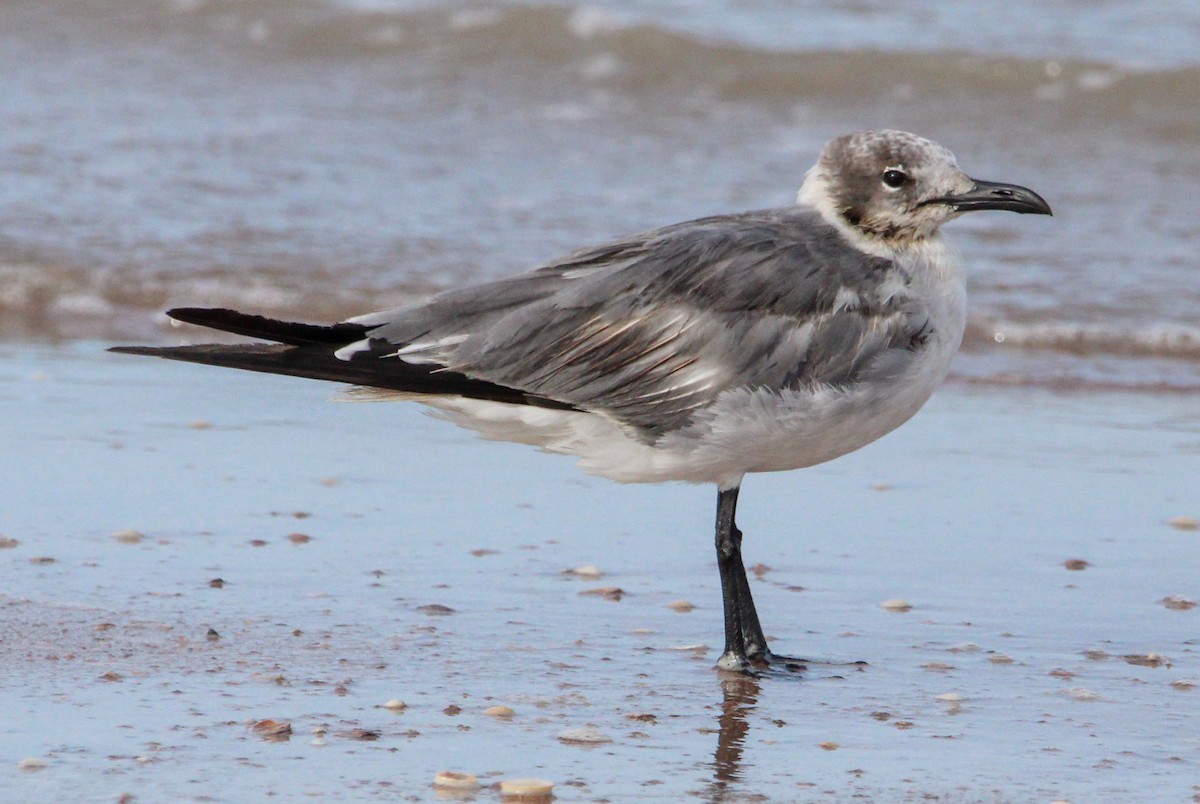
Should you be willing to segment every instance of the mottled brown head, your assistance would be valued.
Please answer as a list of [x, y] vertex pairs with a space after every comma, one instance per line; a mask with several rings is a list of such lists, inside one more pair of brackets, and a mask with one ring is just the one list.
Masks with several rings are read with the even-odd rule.
[[1050, 207], [1036, 193], [1022, 186], [976, 181], [960, 170], [952, 152], [937, 143], [900, 130], [859, 131], [829, 141], [801, 189], [799, 201], [814, 206], [824, 214], [869, 238], [897, 248], [923, 240], [935, 233], [940, 225], [963, 212], [980, 209], [1005, 209], [1018, 212], [1050, 214]]

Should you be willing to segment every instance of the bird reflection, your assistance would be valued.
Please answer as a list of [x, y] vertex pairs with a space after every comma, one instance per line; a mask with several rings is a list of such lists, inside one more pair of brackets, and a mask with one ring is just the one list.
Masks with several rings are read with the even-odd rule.
[[749, 718], [757, 703], [761, 690], [761, 681], [756, 677], [732, 673], [720, 672], [723, 698], [719, 724], [718, 740], [713, 763], [714, 774], [709, 799], [714, 802], [721, 802], [742, 777], [742, 757], [749, 728]]

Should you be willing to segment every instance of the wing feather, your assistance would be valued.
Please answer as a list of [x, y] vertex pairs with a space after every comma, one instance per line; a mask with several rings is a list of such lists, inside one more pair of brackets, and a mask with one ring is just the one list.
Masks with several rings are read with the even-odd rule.
[[730, 389], [749, 387], [781, 390], [809, 385], [851, 385], [871, 376], [873, 370], [897, 371], [919, 345], [928, 316], [914, 295], [907, 292], [908, 276], [893, 262], [855, 252], [811, 211], [791, 208], [703, 219], [575, 253], [523, 276], [442, 294], [421, 307], [364, 316], [352, 322], [372, 326], [371, 337], [396, 345], [388, 354], [401, 360], [409, 356], [463, 375], [509, 387], [578, 408], [608, 413], [648, 441], [686, 424], [692, 414]]

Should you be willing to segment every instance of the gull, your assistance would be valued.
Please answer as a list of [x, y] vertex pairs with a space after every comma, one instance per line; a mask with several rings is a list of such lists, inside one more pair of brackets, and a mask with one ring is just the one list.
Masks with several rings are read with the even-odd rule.
[[171, 318], [272, 343], [117, 348], [113, 351], [354, 384], [429, 406], [439, 415], [484, 436], [574, 456], [584, 471], [621, 482], [713, 483], [717, 489], [715, 541], [723, 602], [725, 647], [717, 667], [740, 672], [803, 669], [805, 662], [770, 651], [747, 582], [734, 513], [745, 474], [803, 468], [829, 461], [875, 441], [912, 417], [943, 380], [965, 330], [965, 282], [955, 254], [939, 234], [941, 225], [967, 211], [996, 210], [1051, 215], [1048, 203], [1027, 187], [970, 179], [947, 148], [908, 132], [881, 130], [850, 133], [829, 141], [804, 179], [794, 205], [702, 218], [584, 248], [524, 274], [441, 293], [420, 304], [355, 317], [332, 325], [285, 322], [226, 309], [176, 308], [167, 312]]

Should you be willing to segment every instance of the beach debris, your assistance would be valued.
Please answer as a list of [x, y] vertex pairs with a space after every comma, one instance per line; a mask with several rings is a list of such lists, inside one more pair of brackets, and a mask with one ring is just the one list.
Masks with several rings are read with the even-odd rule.
[[312, 537], [303, 533], [295, 532], [288, 535], [287, 539], [294, 544], [305, 544], [312, 541]]
[[1081, 571], [1091, 566], [1088, 561], [1081, 559], [1068, 559], [1063, 562], [1063, 566], [1070, 571]]
[[48, 766], [48, 762], [44, 759], [37, 757], [28, 757], [20, 760], [17, 764], [18, 769], [27, 771], [44, 769]]
[[276, 721], [272, 719], [266, 719], [252, 723], [251, 729], [265, 740], [279, 742], [285, 741], [289, 740], [292, 734], [292, 727], [290, 722], [282, 721]]
[[19, 544], [18, 540], [10, 537], [0, 536], [0, 549], [9, 549], [17, 547]]
[[619, 602], [626, 593], [624, 590], [618, 587], [602, 587], [585, 590], [579, 593], [580, 596], [597, 596], [607, 600]]
[[818, 744], [818, 747], [826, 751], [832, 751], [836, 750], [840, 748], [840, 744], [836, 742], [832, 741], [825, 741]]
[[570, 569], [564, 570], [562, 574], [570, 575], [584, 579], [597, 579], [603, 576], [604, 572], [594, 565], [589, 564]]
[[131, 529], [122, 529], [113, 533], [113, 539], [119, 543], [126, 544], [135, 544], [141, 542], [144, 537], [144, 533]]
[[697, 607], [689, 601], [683, 600], [677, 600], [670, 603], [668, 603], [666, 607], [680, 613], [687, 613], [692, 611]]
[[515, 711], [510, 707], [503, 705], [495, 705], [484, 710], [484, 714], [493, 717], [503, 719], [511, 718], [515, 715]]
[[1200, 519], [1190, 516], [1175, 516], [1166, 520], [1166, 524], [1178, 530], [1188, 531], [1192, 531], [1200, 529]]
[[1135, 654], [1123, 655], [1121, 658], [1127, 663], [1138, 666], [1153, 667], [1170, 667], [1171, 665], [1168, 659], [1157, 653], [1151, 652], [1146, 654]]
[[611, 738], [605, 735], [593, 726], [585, 726], [580, 728], [568, 729], [559, 732], [555, 737], [562, 742], [572, 744], [588, 744], [597, 745], [612, 742]]
[[498, 550], [486, 548], [478, 548], [470, 551], [470, 555], [477, 557], [482, 557], [484, 556], [498, 554]]
[[361, 728], [355, 728], [345, 731], [337, 732], [337, 736], [352, 740], [365, 741], [377, 741], [381, 735], [381, 731]]
[[47, 565], [55, 563], [56, 559], [52, 557], [42, 556], [29, 558], [29, 563], [37, 565]]
[[226, 582], [220, 577], [211, 579], [208, 583], [208, 586], [212, 588], [223, 588]]
[[261, 539], [253, 539], [248, 542], [250, 546], [255, 547], [262, 547], [267, 545], [269, 543], [265, 540]]
[[416, 607], [416, 611], [423, 613], [429, 616], [447, 616], [456, 613], [454, 609], [440, 604], [429, 604]]
[[532, 798], [547, 798], [551, 796], [553, 786], [553, 782], [546, 780], [531, 778], [525, 779], [511, 779], [499, 781], [500, 794], [505, 797]]
[[1189, 610], [1196, 607], [1197, 603], [1193, 600], [1179, 595], [1171, 595], [1158, 602], [1166, 608], [1172, 610]]
[[904, 613], [912, 610], [913, 606], [905, 600], [900, 598], [894, 598], [880, 602], [879, 607], [894, 613]]
[[399, 699], [390, 699], [381, 706], [387, 709], [396, 712], [402, 711], [408, 707], [407, 703]]
[[480, 787], [477, 777], [472, 773], [445, 770], [439, 772], [435, 775], [434, 782], [435, 787], [453, 790], [474, 790]]

